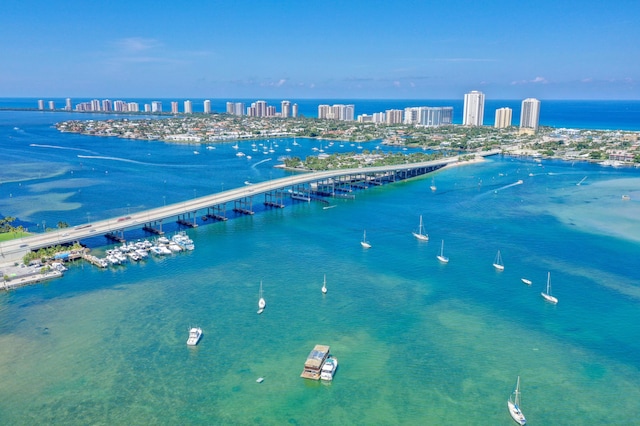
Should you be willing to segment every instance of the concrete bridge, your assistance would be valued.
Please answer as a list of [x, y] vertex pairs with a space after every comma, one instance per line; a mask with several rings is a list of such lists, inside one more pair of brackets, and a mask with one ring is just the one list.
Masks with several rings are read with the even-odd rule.
[[[196, 226], [198, 212], [206, 209], [208, 217], [225, 220], [226, 208], [227, 203], [234, 203], [234, 210], [239, 213], [252, 214], [253, 197], [264, 195], [266, 205], [282, 207], [281, 198], [286, 197], [310, 200], [311, 196], [320, 197], [343, 196], [354, 188], [362, 188], [394, 182], [424, 175], [453, 163], [459, 162], [459, 156], [425, 162], [386, 166], [346, 169], [304, 173], [254, 184], [135, 213], [126, 216], [101, 220], [68, 228], [63, 228], [0, 243], [0, 263], [8, 263], [19, 262], [27, 252], [38, 249], [81, 240], [101, 235], [117, 239], [118, 233], [124, 234], [124, 229], [141, 228], [154, 233], [162, 234], [162, 222], [167, 219], [176, 218], [177, 222], [186, 226]], [[485, 156], [497, 154], [497, 151], [489, 151], [476, 155]]]

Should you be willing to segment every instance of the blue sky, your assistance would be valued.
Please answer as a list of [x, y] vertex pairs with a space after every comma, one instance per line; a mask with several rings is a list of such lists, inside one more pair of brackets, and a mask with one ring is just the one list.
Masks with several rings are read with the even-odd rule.
[[289, 0], [173, 1], [65, 1], [5, 0], [0, 15], [0, 97], [117, 97], [268, 98], [351, 98], [454, 99], [471, 90], [482, 90], [487, 97], [497, 99], [640, 99], [640, 0], [597, 1], [549, 0], [529, 1], [428, 1]]

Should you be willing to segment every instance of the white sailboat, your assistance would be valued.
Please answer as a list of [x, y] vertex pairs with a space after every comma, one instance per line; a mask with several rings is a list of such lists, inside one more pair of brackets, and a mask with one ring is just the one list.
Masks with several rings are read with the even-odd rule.
[[541, 292], [541, 296], [546, 300], [551, 303], [555, 304], [559, 301], [558, 300], [557, 298], [551, 295], [550, 274], [550, 272], [548, 272], [548, 277], [546, 289], [546, 292]]
[[257, 312], [259, 314], [261, 314], [266, 306], [266, 302], [264, 298], [263, 297], [263, 293], [262, 282], [261, 280], [260, 285], [259, 297], [258, 306], [259, 308]]
[[363, 239], [361, 242], [361, 246], [366, 249], [371, 248], [371, 244], [367, 241], [366, 236], [366, 230], [365, 230], [363, 235]]
[[444, 248], [444, 240], [442, 240], [440, 253], [437, 257], [438, 260], [443, 263], [447, 263], [449, 262], [449, 258], [444, 256], [443, 252]]
[[417, 239], [421, 241], [428, 241], [428, 234], [425, 233], [423, 224], [422, 215], [420, 215], [419, 226], [417, 232], [412, 232], [413, 236]]
[[493, 264], [494, 268], [499, 271], [503, 271], [504, 269], [504, 265], [501, 257], [500, 250], [497, 251], [496, 257]]
[[526, 420], [520, 408], [520, 379], [518, 375], [516, 386], [514, 390], [507, 401], [509, 412], [511, 416], [515, 422], [521, 425], [526, 425]]
[[533, 284], [532, 283], [532, 281], [528, 279], [524, 278], [521, 278], [521, 280], [524, 284], [529, 285]]
[[437, 187], [436, 187], [434, 179], [432, 179], [432, 182], [430, 188], [432, 191], [436, 191], [437, 189]]
[[323, 294], [326, 294], [327, 293], [326, 280], [326, 273], [324, 276], [324, 280], [323, 285], [321, 290]]

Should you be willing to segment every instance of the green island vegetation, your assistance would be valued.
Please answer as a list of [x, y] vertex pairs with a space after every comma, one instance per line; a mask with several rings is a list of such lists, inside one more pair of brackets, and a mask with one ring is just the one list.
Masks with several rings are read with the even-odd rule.
[[77, 242], [75, 242], [71, 245], [59, 245], [43, 248], [36, 251], [31, 251], [26, 254], [23, 258], [23, 263], [27, 265], [34, 261], [38, 261], [44, 265], [50, 261], [54, 260], [56, 254], [63, 253], [67, 253], [71, 251], [80, 251], [85, 250], [83, 246]]
[[[83, 248], [79, 243], [75, 243], [71, 246], [68, 245], [64, 246], [60, 245], [41, 249], [35, 252], [31, 251], [24, 256], [23, 263], [26, 265], [35, 260], [40, 260], [43, 264], [53, 259], [56, 254], [67, 252], [74, 250], [82, 250]], [[33, 234], [26, 231], [22, 225], [17, 226], [13, 226], [13, 222], [15, 222], [16, 218], [9, 216], [0, 219], [0, 242], [16, 239], [28, 236]], [[60, 221], [57, 225], [57, 229], [68, 228], [69, 226], [66, 222]], [[48, 232], [54, 230], [53, 228], [46, 228], [44, 232]], [[7, 280], [5, 276], [5, 281]]]
[[423, 162], [439, 159], [445, 156], [443, 153], [439, 152], [431, 154], [423, 153], [413, 153], [409, 154], [395, 153], [383, 153], [380, 151], [373, 151], [363, 150], [362, 153], [350, 153], [334, 154], [322, 156], [308, 156], [303, 160], [298, 157], [285, 158], [284, 163], [286, 168], [295, 170], [306, 171], [320, 171], [364, 167], [371, 167], [414, 163]]
[[[433, 127], [415, 125], [329, 120], [301, 117], [291, 118], [238, 116], [226, 114], [191, 114], [159, 118], [89, 120], [73, 120], [56, 123], [58, 131], [131, 139], [154, 140], [176, 143], [198, 143], [205, 144], [252, 139], [285, 138], [290, 137], [313, 138], [352, 142], [379, 141], [380, 144], [427, 149], [431, 151], [454, 151], [470, 153], [479, 151], [496, 150], [508, 155], [529, 156], [533, 155], [575, 161], [586, 161], [597, 162], [614, 161], [627, 165], [640, 164], [639, 132], [614, 130], [559, 129], [542, 125], [536, 132], [523, 132], [516, 126], [500, 129], [488, 126], [473, 126], [452, 125]], [[394, 158], [404, 164], [406, 159]]]
[[17, 219], [13, 217], [8, 216], [0, 219], [0, 242], [7, 241], [24, 237], [30, 235], [24, 228], [22, 225], [15, 227], [11, 224]]

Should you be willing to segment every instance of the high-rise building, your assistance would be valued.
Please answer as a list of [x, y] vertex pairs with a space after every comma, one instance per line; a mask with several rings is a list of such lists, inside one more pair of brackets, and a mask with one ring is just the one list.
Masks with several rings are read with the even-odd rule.
[[463, 125], [470, 126], [483, 126], [484, 104], [484, 93], [477, 91], [473, 91], [464, 95]]
[[65, 110], [67, 111], [71, 111], [72, 109], [72, 102], [70, 98], [66, 98], [65, 103]]
[[152, 101], [151, 106], [151, 112], [157, 113], [161, 113], [162, 111], [162, 102], [160, 101]]
[[538, 128], [539, 120], [540, 105], [540, 101], [534, 98], [528, 98], [522, 101], [520, 121], [520, 130], [523, 131], [536, 132]]
[[417, 124], [422, 126], [433, 127], [445, 125], [451, 125], [453, 120], [453, 107], [419, 107], [418, 123]]
[[93, 99], [91, 102], [91, 106], [90, 111], [101, 111], [100, 101], [97, 99]]
[[404, 113], [404, 124], [409, 124], [432, 127], [446, 125], [451, 125], [453, 121], [453, 107], [428, 107], [425, 106], [421, 107], [413, 107], [405, 108]]
[[117, 112], [127, 112], [128, 110], [126, 102], [125, 102], [121, 100], [115, 100], [113, 104], [113, 110]]
[[184, 102], [184, 113], [187, 114], [192, 114], [193, 112], [192, 105], [192, 101], [188, 100], [187, 100], [185, 101]]
[[373, 114], [373, 120], [371, 120], [375, 123], [384, 123], [386, 119], [386, 116], [384, 112], [378, 112]]
[[281, 117], [286, 118], [290, 117], [291, 113], [291, 106], [290, 101], [284, 99], [281, 103]]
[[205, 100], [204, 103], [203, 112], [206, 114], [210, 114], [211, 112], [211, 101], [209, 100]]
[[495, 121], [494, 128], [506, 128], [511, 126], [512, 118], [512, 108], [503, 107], [496, 110], [495, 115]]
[[355, 113], [355, 106], [351, 104], [347, 105], [340, 104], [336, 104], [332, 106], [326, 105], [318, 105], [318, 119], [329, 119], [345, 121], [354, 121]]
[[102, 100], [102, 111], [109, 112], [113, 111], [112, 110], [112, 103], [109, 99], [106, 99]]
[[386, 118], [386, 123], [389, 124], [398, 124], [402, 123], [403, 111], [401, 110], [395, 109], [391, 109], [393, 110], [388, 110], [385, 112]]
[[179, 105], [177, 101], [172, 101], [170, 105], [171, 105], [171, 113], [174, 114], [178, 114], [179, 112]]
[[55, 105], [54, 101], [50, 100], [48, 103], [49, 109], [51, 110], [55, 110]]
[[416, 124], [418, 123], [419, 115], [419, 109], [415, 107], [409, 107], [404, 109], [404, 118], [403, 123], [406, 124]]
[[127, 108], [129, 112], [139, 112], [139, 104], [136, 102], [130, 102], [128, 103], [127, 104]]
[[296, 118], [297, 116], [298, 118], [298, 104], [296, 103], [294, 103], [292, 109], [292, 117]]
[[144, 104], [144, 112], [151, 112], [152, 110], [152, 106], [149, 104]]
[[38, 109], [40, 110], [44, 110], [44, 100], [38, 100]]

